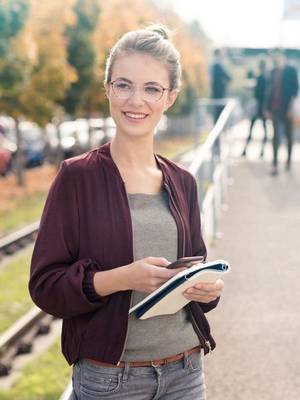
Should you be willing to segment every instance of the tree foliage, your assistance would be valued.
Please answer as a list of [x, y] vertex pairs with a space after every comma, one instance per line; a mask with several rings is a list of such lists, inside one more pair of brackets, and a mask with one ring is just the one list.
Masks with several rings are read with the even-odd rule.
[[29, 75], [30, 67], [27, 56], [18, 50], [17, 44], [20, 39], [20, 35], [28, 12], [28, 6], [24, 0], [1, 0], [0, 3], [0, 110], [6, 112], [16, 119], [22, 112], [22, 105], [20, 99], [21, 94]]
[[94, 94], [94, 90], [97, 85], [95, 70], [95, 65], [96, 55], [94, 45], [91, 39], [97, 23], [100, 9], [98, 0], [77, 0], [74, 10], [76, 17], [76, 23], [72, 25], [67, 26], [66, 35], [68, 42], [68, 61], [72, 67], [76, 70], [77, 78], [71, 85], [65, 97], [64, 104], [66, 111], [72, 115], [76, 114], [85, 113], [90, 114], [93, 110], [97, 108], [97, 102]]
[[205, 95], [208, 88], [205, 37], [199, 25], [195, 24], [188, 25], [174, 12], [157, 7], [151, 0], [63, 0], [42, 1], [38, 0], [0, 0], [0, 112], [5, 112], [15, 117], [21, 115], [42, 125], [51, 120], [62, 106], [70, 115], [90, 115], [96, 112], [108, 115], [108, 110], [103, 85], [105, 62], [110, 49], [123, 33], [129, 30], [143, 27], [151, 23], [161, 23], [175, 31], [172, 40], [180, 52], [183, 69], [183, 80], [182, 91], [171, 113], [188, 113], [193, 106], [195, 98]]
[[26, 25], [26, 30], [24, 34], [30, 46], [32, 69], [30, 78], [23, 93], [22, 98], [25, 115], [41, 125], [45, 124], [51, 120], [65, 95], [66, 91], [69, 86], [76, 78], [75, 72], [67, 61], [66, 43], [63, 36], [66, 24], [70, 24], [75, 21], [72, 9], [74, 4], [74, 0], [66, 0], [62, 2], [58, 0], [52, 0], [49, 2], [42, 2], [38, 0], [30, 0], [30, 13]]

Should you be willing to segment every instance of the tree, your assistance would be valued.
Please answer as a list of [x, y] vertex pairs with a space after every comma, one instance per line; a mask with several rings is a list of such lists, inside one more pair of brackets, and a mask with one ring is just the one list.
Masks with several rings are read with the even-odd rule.
[[95, 111], [97, 107], [97, 90], [99, 83], [95, 74], [95, 68], [96, 54], [92, 37], [94, 31], [97, 24], [100, 9], [98, 0], [77, 0], [74, 8], [74, 12], [76, 17], [76, 23], [68, 26], [65, 33], [68, 43], [67, 49], [68, 53], [68, 62], [75, 70], [78, 78], [72, 83], [68, 90], [63, 103], [67, 112], [72, 115], [86, 114], [90, 115], [92, 111]]
[[33, 66], [30, 78], [22, 95], [23, 109], [27, 118], [32, 120], [42, 126], [51, 121], [61, 107], [60, 104], [69, 86], [76, 78], [76, 73], [72, 67], [70, 67], [67, 61], [67, 55], [66, 44], [63, 36], [66, 25], [74, 22], [74, 16], [72, 12], [74, 0], [66, 0], [62, 2], [58, 0], [51, 0], [51, 2], [42, 2], [38, 0], [30, 0], [31, 7], [24, 35], [30, 45], [31, 62]]
[[31, 69], [30, 63], [27, 57], [18, 49], [17, 42], [19, 36], [22, 29], [28, 13], [28, 5], [26, 1], [20, 0], [1, 0], [0, 3], [0, 111], [9, 115], [14, 119], [16, 124], [17, 146], [16, 165], [17, 181], [20, 186], [24, 183], [24, 178], [22, 172], [22, 165], [23, 163], [21, 151], [21, 138], [19, 128], [19, 119], [22, 114], [22, 94], [30, 75]]

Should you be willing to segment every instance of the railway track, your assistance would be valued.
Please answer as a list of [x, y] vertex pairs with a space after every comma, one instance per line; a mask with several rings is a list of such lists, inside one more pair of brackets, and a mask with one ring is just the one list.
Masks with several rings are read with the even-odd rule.
[[39, 335], [49, 333], [51, 323], [54, 318], [41, 310], [35, 306], [18, 320], [0, 336], [0, 378], [9, 375], [12, 368], [13, 362], [18, 355], [30, 353], [33, 347], [33, 340]]
[[28, 244], [34, 241], [39, 227], [39, 221], [37, 221], [5, 236], [0, 239], [0, 261], [5, 255], [9, 255], [13, 254]]
[[[38, 308], [37, 307], [33, 307], [2, 334], [0, 336], [0, 378], [9, 375], [13, 365], [13, 361], [18, 355], [30, 353], [32, 349], [34, 339], [37, 335], [46, 334], [50, 331], [50, 325], [53, 317], [47, 314]], [[0, 238], [0, 259], [7, 255], [11, 255], [35, 240], [36, 235], [39, 227], [39, 221], [37, 221], [4, 237]]]

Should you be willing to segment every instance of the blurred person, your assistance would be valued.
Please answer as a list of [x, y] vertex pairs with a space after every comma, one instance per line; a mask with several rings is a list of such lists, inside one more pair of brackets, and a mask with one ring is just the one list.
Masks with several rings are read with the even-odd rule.
[[[231, 78], [225, 68], [223, 64], [223, 52], [219, 49], [214, 49], [213, 60], [210, 69], [211, 98], [215, 100], [221, 100], [227, 97], [227, 91], [228, 83], [230, 82]], [[214, 108], [214, 122], [216, 122], [220, 115], [225, 105], [215, 105]]]
[[252, 133], [254, 125], [257, 120], [261, 120], [263, 125], [264, 133], [260, 155], [263, 158], [265, 145], [267, 141], [266, 111], [265, 109], [266, 105], [266, 98], [267, 80], [266, 61], [262, 58], [259, 63], [259, 73], [257, 77], [253, 76], [255, 79], [254, 94], [255, 104], [255, 108], [254, 113], [251, 119], [250, 124], [249, 132], [242, 155], [242, 156], [246, 156], [247, 152], [247, 147], [252, 139]]
[[206, 255], [206, 248], [202, 236], [195, 178], [182, 167], [153, 152], [154, 132], [164, 112], [174, 103], [179, 92], [181, 71], [179, 54], [168, 38], [166, 30], [159, 25], [126, 33], [112, 48], [106, 64], [105, 88], [110, 107], [110, 113], [116, 124], [116, 134], [110, 142], [85, 154], [64, 161], [50, 190], [42, 217], [32, 259], [29, 287], [32, 298], [40, 308], [53, 315], [63, 318], [62, 351], [69, 364], [73, 364], [73, 381], [74, 397], [78, 399], [133, 399], [140, 400], [152, 398], [162, 399], [205, 400], [205, 391], [202, 355], [215, 347], [205, 313], [216, 307], [223, 288], [223, 280], [197, 285], [183, 293], [191, 302], [177, 313], [141, 320], [128, 313], [129, 309], [183, 269], [168, 270], [169, 261], [184, 256]]
[[286, 170], [290, 170], [291, 162], [293, 139], [293, 102], [298, 93], [299, 87], [297, 71], [295, 68], [287, 63], [287, 59], [282, 49], [276, 49], [272, 54], [273, 63], [274, 67], [271, 72], [269, 82], [267, 101], [267, 106], [271, 116], [273, 128], [273, 160], [271, 174], [276, 176], [278, 173], [278, 148], [279, 148], [281, 132], [284, 134], [287, 142], [287, 151]]
[[4, 135], [2, 136], [6, 135], [6, 132], [3, 126], [0, 124], [0, 134]]

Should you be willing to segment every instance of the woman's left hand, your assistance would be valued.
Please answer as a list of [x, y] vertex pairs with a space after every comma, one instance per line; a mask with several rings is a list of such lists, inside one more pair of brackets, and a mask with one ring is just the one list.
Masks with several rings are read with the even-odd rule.
[[183, 293], [186, 298], [190, 300], [204, 303], [208, 303], [214, 300], [221, 295], [222, 291], [224, 287], [224, 282], [220, 279], [219, 279], [213, 283], [199, 283], [192, 287], [187, 289]]

